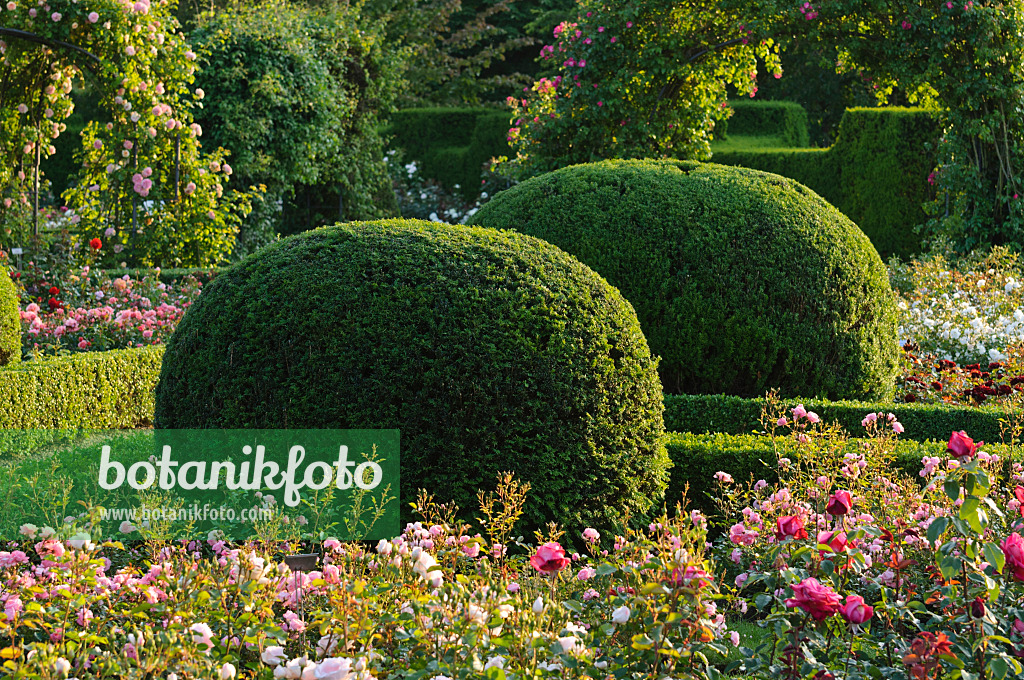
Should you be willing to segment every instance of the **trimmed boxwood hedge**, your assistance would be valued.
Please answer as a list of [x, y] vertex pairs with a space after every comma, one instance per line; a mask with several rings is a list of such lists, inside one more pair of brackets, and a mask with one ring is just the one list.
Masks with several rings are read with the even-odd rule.
[[520, 531], [554, 520], [571, 527], [607, 522], [627, 509], [635, 515], [647, 512], [663, 493], [668, 462], [663, 445], [663, 398], [654, 362], [634, 313], [622, 296], [590, 269], [550, 244], [517, 233], [408, 220], [392, 220], [325, 227], [277, 241], [215, 278], [192, 305], [169, 340], [156, 397], [157, 428], [396, 428], [401, 431], [402, 505], [406, 509], [420, 487], [472, 513], [478, 490], [492, 487], [499, 471], [511, 470], [533, 486]]
[[729, 102], [733, 112], [732, 116], [716, 125], [716, 136], [741, 135], [778, 136], [786, 147], [809, 147], [808, 119], [806, 110], [799, 103], [788, 101], [748, 101], [740, 100]]
[[898, 352], [895, 302], [885, 267], [865, 235], [848, 219], [804, 186], [782, 177], [752, 170], [686, 161], [616, 161], [571, 166], [526, 181], [495, 196], [474, 215], [472, 223], [495, 228], [514, 229], [548, 241], [579, 258], [618, 287], [635, 308], [653, 352], [661, 357], [659, 371], [666, 392], [759, 396], [775, 386], [785, 395], [811, 395], [827, 398], [891, 399]]
[[[687, 496], [690, 506], [712, 515], [715, 511], [713, 493], [715, 486], [714, 474], [718, 471], [728, 472], [738, 482], [744, 483], [750, 479], [764, 479], [770, 483], [778, 481], [776, 453], [771, 440], [766, 436], [750, 435], [667, 433], [666, 444], [672, 464], [665, 500], [670, 510], [682, 499], [684, 488], [689, 485]], [[895, 467], [918, 480], [923, 456], [946, 456], [946, 442], [901, 440], [897, 444]], [[799, 447], [792, 439], [778, 438], [779, 452], [792, 458]], [[1006, 461], [1010, 460], [1011, 448], [1001, 444], [986, 444], [984, 451], [1001, 456]], [[850, 447], [859, 447], [859, 442], [851, 441]], [[968, 429], [967, 433], [976, 438], [976, 433]]]
[[[807, 409], [816, 413], [827, 423], [837, 422], [853, 436], [862, 436], [866, 430], [860, 424], [866, 414], [874, 412], [893, 413], [905, 428], [902, 438], [921, 441], [930, 440], [948, 440], [951, 431], [967, 430], [975, 439], [998, 443], [1003, 440], [1000, 420], [1005, 426], [1018, 415], [996, 406], [982, 407], [962, 407], [916, 403], [903, 404], [851, 401], [832, 401], [787, 399], [787, 409], [802, 402]], [[665, 429], [674, 432], [744, 434], [761, 430], [760, 415], [765, 402], [763, 398], [750, 399], [721, 395], [665, 395]]]
[[0, 267], [0, 366], [15, 364], [21, 361], [21, 324], [19, 310], [19, 299], [16, 287], [11, 279], [6, 267]]
[[102, 429], [137, 428], [151, 425], [154, 406], [154, 391], [160, 369], [163, 347], [152, 347], [85, 353], [28, 361], [0, 369], [0, 429], [71, 429], [75, 428]]
[[510, 154], [507, 139], [511, 116], [507, 111], [484, 108], [417, 108], [398, 111], [393, 114], [384, 133], [392, 137], [389, 147], [405, 149], [405, 161], [418, 161], [423, 177], [436, 180], [449, 190], [455, 190], [456, 184], [464, 197], [471, 200], [479, 195], [483, 164], [492, 158]]
[[779, 149], [721, 152], [714, 155], [715, 163], [759, 169], [788, 177], [804, 184], [835, 206], [863, 229], [884, 258], [894, 255], [906, 258], [921, 250], [921, 237], [914, 230], [928, 219], [921, 205], [935, 198], [934, 188], [927, 181], [937, 162], [935, 146], [941, 134], [933, 110], [891, 107], [887, 108], [851, 108], [844, 113], [834, 145], [828, 149]]

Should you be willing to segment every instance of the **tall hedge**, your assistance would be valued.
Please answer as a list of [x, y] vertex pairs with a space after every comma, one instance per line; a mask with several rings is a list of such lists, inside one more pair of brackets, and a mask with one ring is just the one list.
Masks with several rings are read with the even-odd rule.
[[586, 266], [548, 243], [516, 233], [414, 221], [396, 220], [331, 226], [283, 239], [215, 277], [187, 312], [169, 341], [156, 396], [156, 426], [162, 428], [398, 428], [401, 432], [402, 503], [406, 509], [421, 487], [465, 509], [476, 509], [476, 491], [493, 487], [496, 473], [510, 469], [533, 486], [521, 531], [553, 519], [573, 528], [588, 522], [606, 522], [625, 511], [645, 513], [664, 492], [667, 460], [663, 446], [663, 398], [654, 362], [633, 311], [618, 292]]
[[733, 112], [732, 116], [716, 125], [716, 136], [739, 135], [768, 135], [780, 137], [785, 146], [800, 148], [809, 146], [808, 118], [806, 110], [798, 103], [787, 101], [740, 101], [729, 102]]
[[722, 152], [714, 155], [715, 163], [752, 168], [780, 174], [802, 183], [818, 193], [861, 227], [884, 258], [894, 255], [906, 258], [921, 250], [921, 238], [914, 229], [928, 219], [922, 205], [934, 198], [934, 191], [928, 179], [938, 160], [934, 148], [941, 134], [932, 111], [906, 108], [854, 108], [846, 111], [840, 124], [836, 143], [827, 150], [783, 149]]
[[507, 142], [509, 124], [509, 112], [484, 108], [422, 108], [401, 110], [392, 115], [385, 133], [391, 137], [390, 147], [404, 149], [406, 161], [415, 161], [421, 164], [421, 172], [425, 177], [437, 180], [449, 190], [459, 190], [465, 198], [474, 199], [479, 193], [483, 165], [493, 157], [508, 155], [510, 151]]
[[21, 362], [21, 324], [19, 310], [19, 298], [16, 287], [10, 277], [6, 266], [0, 265], [0, 366]]
[[636, 310], [653, 352], [661, 357], [659, 371], [667, 393], [721, 393], [756, 397], [774, 386], [788, 396], [888, 399], [892, 393], [898, 352], [895, 302], [885, 267], [867, 238], [853, 223], [811, 191], [792, 180], [758, 171], [685, 161], [606, 161], [566, 168], [528, 180], [493, 197], [473, 218], [473, 223], [500, 229], [516, 229], [553, 243], [579, 258], [618, 287]]

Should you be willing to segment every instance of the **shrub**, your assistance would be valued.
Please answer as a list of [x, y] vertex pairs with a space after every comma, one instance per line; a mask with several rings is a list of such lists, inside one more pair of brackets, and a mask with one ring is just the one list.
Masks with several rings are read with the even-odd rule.
[[230, 149], [233, 169], [242, 185], [265, 185], [268, 200], [243, 227], [243, 244], [253, 251], [273, 239], [287, 221], [271, 209], [276, 201], [308, 193], [297, 205], [286, 205], [283, 212], [306, 215], [320, 193], [329, 194], [330, 222], [338, 218], [339, 193], [345, 216], [352, 219], [392, 216], [396, 211], [390, 193], [378, 128], [379, 117], [389, 111], [399, 83], [400, 59], [384, 42], [384, 23], [368, 21], [346, 4], [332, 4], [330, 8], [308, 8], [275, 0], [257, 5], [238, 3], [230, 9], [202, 14], [191, 36], [200, 54], [196, 84], [208, 94], [197, 117], [210, 142]]
[[154, 393], [164, 347], [141, 348], [87, 353], [29, 361], [0, 369], [0, 429], [132, 428], [150, 426], [154, 407]]
[[[962, 429], [972, 432], [974, 437], [987, 442], [998, 442], [1004, 439], [1003, 433], [1017, 414], [1019, 407], [1007, 404], [1007, 408], [997, 407], [960, 407], [935, 404], [875, 403], [859, 401], [834, 401], [808, 400], [802, 402], [808, 410], [816, 413], [826, 422], [836, 422], [850, 432], [857, 433], [862, 430], [860, 424], [866, 412], [893, 412], [905, 428], [904, 439], [921, 441], [948, 438], [950, 432]], [[672, 432], [701, 434], [710, 432], [732, 435], [748, 434], [761, 429], [760, 415], [765, 405], [765, 398], [749, 399], [720, 395], [665, 395], [665, 429]], [[796, 406], [798, 400], [785, 400], [786, 406]]]
[[803, 183], [831, 203], [862, 228], [883, 257], [894, 255], [906, 258], [921, 250], [921, 239], [915, 228], [928, 221], [923, 205], [934, 198], [931, 173], [936, 164], [936, 152], [927, 150], [937, 142], [939, 134], [934, 112], [922, 109], [890, 108], [858, 108], [847, 110], [841, 121], [836, 143], [827, 150], [783, 149], [722, 152], [714, 155], [715, 163], [753, 168], [782, 175]]
[[515, 228], [565, 249], [608, 279], [634, 305], [653, 353], [661, 355], [660, 373], [666, 392], [758, 395], [775, 386], [788, 396], [803, 395], [830, 398], [889, 398], [892, 394], [897, 355], [895, 305], [883, 263], [858, 227], [816, 195], [795, 182], [761, 172], [686, 161], [607, 161], [567, 168], [532, 179], [495, 196], [473, 217], [473, 223], [496, 228]]
[[731, 102], [732, 116], [716, 125], [716, 136], [737, 135], [775, 135], [781, 137], [786, 147], [808, 147], [809, 143], [807, 112], [799, 103], [785, 101], [748, 101], [740, 100]]
[[207, 286], [170, 338], [157, 392], [156, 425], [162, 428], [399, 428], [402, 436], [403, 508], [421, 487], [464, 508], [476, 506], [476, 495], [499, 471], [512, 470], [532, 485], [536, 505], [524, 517], [529, 526], [554, 519], [571, 527], [626, 511], [645, 513], [662, 493], [666, 460], [662, 443], [662, 396], [654, 363], [635, 316], [620, 294], [586, 267], [553, 246], [530, 237], [484, 229], [398, 220], [334, 225], [281, 240], [222, 273]]
[[21, 322], [19, 312], [19, 298], [16, 287], [8, 274], [7, 267], [0, 265], [0, 366], [21, 362]]

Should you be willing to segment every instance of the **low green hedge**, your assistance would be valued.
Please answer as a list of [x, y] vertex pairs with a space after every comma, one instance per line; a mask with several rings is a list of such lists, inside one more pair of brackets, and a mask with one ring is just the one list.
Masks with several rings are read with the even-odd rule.
[[483, 164], [493, 157], [509, 154], [507, 139], [510, 125], [508, 112], [485, 108], [422, 108], [401, 110], [393, 114], [384, 133], [392, 137], [389, 147], [405, 149], [405, 161], [418, 161], [422, 176], [439, 181], [446, 189], [455, 190], [456, 184], [465, 198], [472, 199], [478, 196]]
[[163, 346], [87, 353], [29, 361], [0, 369], [0, 429], [65, 429], [74, 428], [107, 429], [145, 427], [151, 425], [154, 409], [154, 394], [163, 354]]
[[[721, 152], [714, 155], [714, 162], [763, 170], [789, 177], [807, 186], [831, 203], [861, 227], [884, 258], [894, 255], [906, 258], [921, 250], [921, 240], [914, 228], [927, 220], [922, 205], [934, 197], [934, 190], [927, 179], [937, 163], [934, 151], [924, 147], [936, 144], [941, 132], [931, 110], [892, 107], [888, 108], [852, 108], [844, 113], [835, 144], [827, 150], [785, 149]], [[735, 125], [730, 122], [728, 129], [735, 132]]]
[[[707, 515], [716, 511], [712, 496], [716, 486], [714, 476], [717, 471], [727, 472], [739, 483], [761, 479], [773, 484], [778, 480], [776, 451], [770, 438], [756, 435], [731, 435], [719, 433], [702, 435], [675, 432], [666, 434], [666, 446], [672, 462], [669, 483], [665, 499], [671, 511], [681, 499], [688, 483], [689, 507], [699, 509]], [[923, 456], [946, 456], [946, 441], [923, 441], [901, 440], [898, 444], [894, 466], [918, 480]], [[779, 453], [794, 458], [798, 445], [791, 438], [776, 438]], [[1009, 461], [1010, 447], [998, 444], [985, 446], [985, 451]], [[858, 446], [857, 442], [851, 440], [850, 447]]]
[[786, 147], [809, 147], [808, 119], [806, 110], [798, 103], [786, 101], [747, 101], [741, 100], [729, 103], [734, 112], [729, 119], [716, 124], [716, 136], [739, 135], [766, 135], [779, 136]]
[[[790, 408], [802, 402], [808, 410], [817, 413], [826, 423], [837, 422], [853, 436], [861, 436], [865, 431], [860, 423], [866, 414], [873, 412], [893, 413], [904, 427], [903, 439], [920, 441], [931, 440], [947, 440], [953, 431], [965, 430], [973, 439], [989, 442], [1002, 442], [1000, 420], [1009, 421], [1014, 417], [1000, 407], [959, 407], [925, 404], [889, 404], [855, 401], [836, 401], [787, 399], [784, 403]], [[721, 395], [665, 395], [665, 426], [667, 431], [689, 433], [716, 432], [730, 434], [745, 434], [761, 430], [760, 417], [765, 400], [761, 398], [750, 399]]]

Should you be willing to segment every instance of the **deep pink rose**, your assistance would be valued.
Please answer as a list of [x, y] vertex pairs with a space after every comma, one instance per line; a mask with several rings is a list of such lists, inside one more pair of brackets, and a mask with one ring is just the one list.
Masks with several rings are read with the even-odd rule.
[[804, 520], [798, 516], [784, 516], [778, 518], [776, 522], [776, 538], [781, 541], [787, 537], [791, 537], [795, 539], [804, 539], [808, 538], [808, 534], [805, 528]]
[[540, 546], [537, 550], [536, 554], [530, 558], [530, 564], [539, 571], [546, 574], [555, 573], [562, 570], [570, 563], [570, 559], [565, 556], [564, 550], [560, 544], [556, 542], [549, 542]]
[[1005, 538], [1001, 544], [1001, 548], [1006, 558], [1006, 567], [1012, 574], [1015, 579], [1019, 581], [1024, 581], [1024, 540], [1019, 533], [1011, 533]]
[[787, 607], [798, 607], [809, 613], [815, 621], [821, 621], [836, 613], [840, 608], [841, 603], [840, 596], [830, 588], [821, 584], [814, 578], [808, 578], [800, 583], [791, 586], [795, 596], [784, 601]]
[[979, 445], [974, 442], [964, 431], [952, 433], [947, 446], [947, 452], [959, 459], [972, 457], [976, 452]]
[[868, 620], [873, 616], [873, 607], [866, 604], [861, 596], [855, 595], [848, 595], [845, 603], [839, 609], [840, 614], [849, 622], [857, 625], [862, 624]]
[[848, 491], [841, 490], [835, 492], [829, 499], [826, 508], [826, 512], [834, 516], [841, 516], [847, 514], [852, 507], [853, 502], [851, 495]]
[[[824, 545], [829, 547], [833, 553], [841, 553], [846, 551], [848, 546], [847, 536], [845, 532], [822, 531], [817, 534], [817, 542], [819, 546]], [[824, 557], [826, 551], [822, 550], [821, 553]]]

